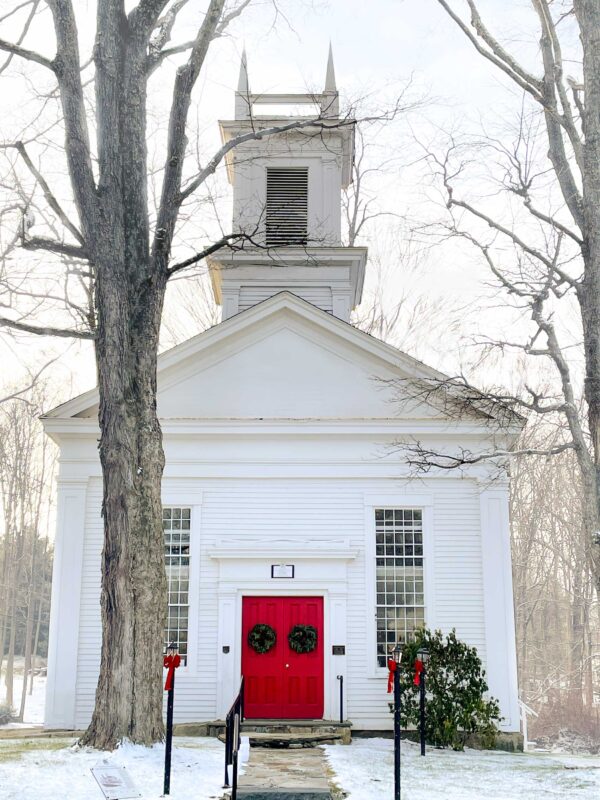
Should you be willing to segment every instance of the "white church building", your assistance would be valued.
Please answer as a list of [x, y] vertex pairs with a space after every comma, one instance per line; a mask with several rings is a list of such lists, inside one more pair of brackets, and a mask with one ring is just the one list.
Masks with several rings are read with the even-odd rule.
[[[248, 718], [339, 719], [339, 675], [344, 677], [344, 714], [356, 729], [381, 730], [393, 727], [388, 707], [386, 653], [419, 626], [451, 631], [476, 648], [485, 666], [491, 694], [500, 701], [504, 731], [519, 731], [519, 721], [509, 526], [509, 478], [492, 480], [486, 464], [414, 475], [398, 442], [419, 442], [433, 451], [510, 446], [520, 426], [500, 437], [491, 430], [488, 417], [473, 410], [452, 416], [430, 399], [402, 399], [402, 387], [443, 378], [440, 373], [351, 325], [351, 311], [360, 303], [367, 259], [367, 248], [341, 245], [341, 191], [351, 180], [354, 145], [354, 127], [338, 117], [338, 96], [330, 57], [325, 90], [321, 95], [258, 95], [250, 93], [244, 58], [235, 100], [235, 119], [219, 123], [223, 142], [253, 129], [284, 125], [296, 118], [260, 114], [261, 106], [320, 105], [325, 122], [247, 141], [229, 152], [226, 169], [233, 188], [233, 230], [247, 230], [253, 240], [242, 248], [219, 251], [209, 264], [215, 299], [222, 309], [222, 321], [159, 357], [158, 401], [166, 458], [163, 486], [165, 549], [169, 586], [168, 640], [178, 643], [184, 662], [177, 675], [176, 722], [222, 720], [244, 675]], [[100, 661], [100, 564], [103, 534], [96, 389], [51, 410], [43, 419], [45, 430], [61, 448], [45, 723], [48, 728], [83, 728], [91, 718]], [[311, 653], [296, 653], [287, 638], [295, 624], [314, 626], [318, 637]], [[248, 636], [256, 624], [269, 625], [276, 635], [276, 644], [262, 654], [248, 644]]]

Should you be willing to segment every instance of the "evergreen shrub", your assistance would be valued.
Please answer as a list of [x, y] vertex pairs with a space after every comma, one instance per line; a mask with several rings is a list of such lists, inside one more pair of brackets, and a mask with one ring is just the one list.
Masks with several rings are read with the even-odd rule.
[[418, 629], [415, 634], [415, 641], [404, 645], [400, 670], [401, 692], [401, 723], [403, 727], [419, 727], [419, 686], [414, 684], [415, 671], [414, 666], [419, 648], [423, 646], [429, 651], [430, 657], [427, 665], [426, 684], [426, 742], [437, 747], [450, 747], [455, 750], [463, 750], [468, 737], [472, 734], [477, 734], [483, 748], [493, 748], [498, 731], [497, 724], [501, 718], [497, 699], [484, 697], [488, 687], [481, 661], [476, 650], [458, 639], [454, 629], [445, 638], [439, 630]]

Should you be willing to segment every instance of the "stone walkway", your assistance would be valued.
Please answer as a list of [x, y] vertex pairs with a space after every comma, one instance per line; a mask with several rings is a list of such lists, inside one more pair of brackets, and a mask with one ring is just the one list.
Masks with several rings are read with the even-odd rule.
[[238, 800], [331, 800], [331, 794], [327, 776], [327, 763], [322, 748], [274, 749], [258, 747], [251, 747], [249, 761], [246, 765], [244, 774], [240, 776], [238, 786]]

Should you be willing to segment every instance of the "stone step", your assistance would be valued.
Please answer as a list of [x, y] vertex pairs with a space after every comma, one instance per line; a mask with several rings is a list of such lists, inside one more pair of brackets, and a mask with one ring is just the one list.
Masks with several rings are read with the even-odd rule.
[[344, 734], [340, 732], [326, 732], [322, 731], [317, 733], [309, 731], [305, 732], [294, 731], [293, 733], [277, 732], [259, 732], [257, 731], [248, 733], [250, 747], [277, 748], [289, 748], [293, 749], [306, 748], [312, 748], [322, 744], [335, 744], [344, 742]]
[[284, 789], [270, 788], [248, 787], [240, 787], [237, 791], [237, 797], [240, 800], [331, 800], [331, 793], [328, 789], [312, 788], [300, 788]]
[[327, 774], [327, 766], [323, 750], [317, 749], [273, 750], [261, 748], [251, 748], [250, 757], [239, 779], [237, 797], [242, 800], [332, 800]]

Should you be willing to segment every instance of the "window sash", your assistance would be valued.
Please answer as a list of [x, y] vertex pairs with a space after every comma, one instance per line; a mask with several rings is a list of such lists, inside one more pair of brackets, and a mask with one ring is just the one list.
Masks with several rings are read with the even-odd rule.
[[375, 591], [376, 613], [376, 659], [378, 667], [386, 667], [390, 651], [398, 641], [408, 641], [413, 638], [415, 630], [423, 626], [425, 609], [424, 592], [423, 513], [421, 509], [407, 508], [375, 508]]
[[164, 633], [164, 643], [165, 651], [171, 643], [176, 646], [181, 657], [183, 665], [187, 665], [188, 653], [189, 619], [190, 552], [191, 507], [163, 507], [163, 523], [164, 549], [167, 584], [167, 621]]

